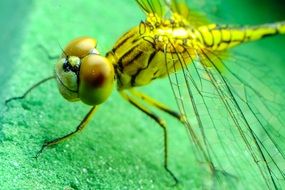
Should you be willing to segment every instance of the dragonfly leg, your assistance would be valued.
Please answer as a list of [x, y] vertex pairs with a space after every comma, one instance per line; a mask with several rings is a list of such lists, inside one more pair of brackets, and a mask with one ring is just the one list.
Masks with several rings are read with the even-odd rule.
[[[7, 106], [9, 102], [13, 101], [14, 100], [24, 99], [32, 90], [39, 86], [47, 81], [48, 81], [55, 78], [55, 76], [52, 76], [45, 78], [36, 83], [29, 88], [22, 96], [14, 97], [10, 98], [5, 101], [5, 105]], [[52, 60], [60, 58], [59, 57], [59, 55], [50, 55], [47, 49], [42, 45], [38, 45], [37, 48], [39, 48], [43, 50], [46, 54], [48, 57], [48, 59]]]
[[58, 144], [69, 138], [70, 138], [76, 134], [77, 133], [81, 131], [86, 127], [92, 116], [95, 112], [96, 110], [96, 106], [93, 106], [87, 114], [86, 114], [84, 118], [74, 131], [66, 135], [44, 143], [41, 148], [38, 152], [35, 157], [36, 158], [42, 153], [44, 149], [50, 147], [50, 146]]
[[171, 109], [167, 106], [160, 102], [154, 99], [149, 96], [142, 93], [134, 89], [130, 89], [132, 90], [129, 90], [131, 94], [139, 98], [150, 105], [155, 107], [164, 112], [165, 112], [170, 115], [174, 117], [183, 123], [185, 120], [183, 115]]
[[164, 168], [173, 179], [175, 182], [174, 186], [178, 184], [178, 180], [173, 173], [168, 167], [168, 135], [167, 131], [166, 122], [159, 117], [143, 104], [141, 103], [135, 98], [122, 91], [120, 93], [124, 99], [125, 99], [130, 103], [143, 112], [157, 122], [163, 131], [164, 145]]
[[9, 102], [13, 101], [14, 100], [24, 99], [32, 90], [44, 83], [50, 80], [55, 78], [55, 76], [51, 76], [46, 78], [45, 78], [35, 84], [28, 89], [22, 96], [14, 97], [10, 98], [5, 101], [5, 105], [7, 106]]

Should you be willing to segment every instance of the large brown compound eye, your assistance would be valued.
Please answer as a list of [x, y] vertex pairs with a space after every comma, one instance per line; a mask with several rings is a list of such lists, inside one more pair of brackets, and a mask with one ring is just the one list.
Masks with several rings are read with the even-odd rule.
[[96, 105], [101, 103], [105, 101], [109, 96], [112, 90], [114, 81], [114, 70], [113, 66], [108, 59], [102, 56], [94, 54], [89, 55], [84, 57], [81, 64], [80, 68], [79, 77], [79, 98], [85, 103], [91, 105]]
[[68, 44], [65, 48], [63, 54], [63, 56], [76, 56], [80, 58], [82, 58], [86, 56], [96, 50], [95, 48], [96, 48], [97, 43], [95, 39], [88, 37], [82, 37], [75, 39]]

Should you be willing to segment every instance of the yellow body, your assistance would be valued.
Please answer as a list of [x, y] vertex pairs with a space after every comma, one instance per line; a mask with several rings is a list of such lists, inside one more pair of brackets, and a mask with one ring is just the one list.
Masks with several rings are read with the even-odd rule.
[[[163, 19], [155, 14], [150, 13], [147, 17], [146, 21], [141, 23], [140, 25], [131, 29], [119, 39], [112, 50], [106, 56], [114, 66], [118, 82], [118, 89], [120, 90], [138, 86], [146, 85], [156, 78], [161, 78], [174, 71], [189, 64], [203, 53], [208, 51], [220, 53], [232, 47], [248, 41], [254, 41], [269, 36], [285, 33], [285, 23], [283, 22], [263, 25], [250, 27], [233, 27], [226, 25], [220, 25], [214, 24], [204, 25], [197, 27], [192, 26], [186, 19], [177, 14], [173, 14], [172, 19]], [[163, 60], [172, 60], [166, 62]], [[183, 65], [180, 64], [183, 59]], [[221, 64], [218, 68], [222, 67]]]

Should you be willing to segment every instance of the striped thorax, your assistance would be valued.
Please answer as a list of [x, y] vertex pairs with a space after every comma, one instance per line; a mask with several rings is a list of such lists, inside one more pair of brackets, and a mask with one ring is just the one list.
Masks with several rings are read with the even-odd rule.
[[[179, 56], [184, 59], [185, 65], [189, 62], [189, 57], [195, 54], [188, 48], [191, 46], [201, 46], [199, 39], [196, 39], [194, 34], [190, 28], [189, 24], [182, 18], [177, 15], [172, 16], [176, 18], [168, 19], [162, 19], [150, 13], [145, 22], [141, 22], [139, 26], [133, 28], [123, 35], [117, 42], [111, 51], [107, 53], [107, 57], [114, 66], [118, 82], [118, 90], [149, 84], [154, 79], [163, 77], [172, 72], [174, 67], [177, 69], [181, 68], [181, 62], [178, 57]], [[165, 60], [172, 60], [166, 62]]]

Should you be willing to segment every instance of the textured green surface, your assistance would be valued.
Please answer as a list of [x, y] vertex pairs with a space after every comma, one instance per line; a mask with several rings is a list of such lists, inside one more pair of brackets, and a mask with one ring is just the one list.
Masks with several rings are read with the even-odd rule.
[[[24, 100], [12, 102], [7, 110], [3, 105], [4, 100], [12, 96], [20, 94], [37, 81], [52, 74], [53, 61], [49, 60], [46, 54], [38, 45], [43, 45], [51, 55], [57, 55], [60, 51], [59, 43], [62, 46], [75, 37], [86, 35], [93, 36], [99, 41], [99, 49], [103, 52], [109, 49], [118, 37], [129, 28], [137, 24], [144, 17], [137, 5], [132, 1], [127, 0], [123, 1], [56, 0], [20, 1], [12, 3], [2, 1], [0, 5], [1, 23], [3, 27], [1, 36], [1, 57], [0, 78], [1, 86], [0, 97], [2, 101], [1, 105], [0, 132], [0, 189], [152, 189], [170, 189], [171, 180], [162, 167], [163, 146], [161, 131], [154, 122], [122, 100], [116, 92], [99, 110], [86, 130], [72, 139], [44, 152], [37, 161], [33, 157], [40, 148], [44, 140], [49, 140], [65, 134], [73, 129], [81, 120], [89, 108], [79, 103], [69, 103], [64, 100], [57, 91], [55, 82], [51, 81], [38, 88]], [[245, 1], [241, 4], [233, 0], [223, 4], [219, 1], [207, 4], [202, 1], [196, 4], [204, 9], [229, 23], [240, 23], [255, 24], [285, 19], [285, 14], [281, 15], [278, 6], [278, 1]], [[196, 171], [195, 166], [191, 165], [191, 154], [187, 149], [190, 145], [186, 134], [182, 126], [172, 119], [162, 114], [170, 124], [170, 166], [182, 183], [175, 189], [199, 188], [199, 181], [194, 181], [198, 174], [188, 171]], [[251, 53], [256, 57], [255, 52], [263, 53], [275, 61], [269, 71], [280, 76], [285, 72], [284, 57], [280, 57], [284, 51], [285, 37], [275, 37], [257, 43], [248, 45], [244, 51], [255, 48]], [[167, 81], [158, 81], [145, 90], [150, 94], [171, 105], [172, 96], [160, 96], [164, 94], [170, 94]], [[160, 89], [158, 94], [155, 89]], [[256, 7], [257, 2], [260, 6]], [[251, 14], [242, 14], [246, 12]]]

